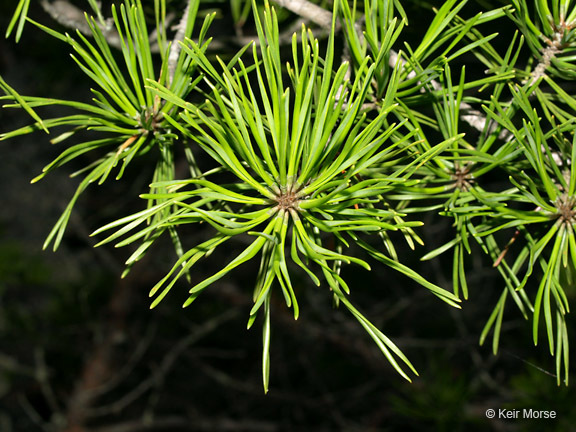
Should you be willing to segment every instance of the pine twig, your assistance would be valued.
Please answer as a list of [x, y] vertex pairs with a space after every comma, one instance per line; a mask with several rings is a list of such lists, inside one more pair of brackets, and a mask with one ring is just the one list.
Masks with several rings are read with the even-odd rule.
[[298, 15], [324, 28], [330, 28], [332, 24], [332, 13], [314, 4], [307, 0], [274, 0], [278, 5], [285, 8]]
[[186, 29], [190, 11], [192, 0], [188, 0], [188, 2], [181, 19], [177, 26], [177, 30], [171, 45], [168, 60], [168, 72], [169, 70], [168, 85], [172, 82], [175, 74], [178, 61], [179, 55], [181, 51], [181, 44], [185, 37]]

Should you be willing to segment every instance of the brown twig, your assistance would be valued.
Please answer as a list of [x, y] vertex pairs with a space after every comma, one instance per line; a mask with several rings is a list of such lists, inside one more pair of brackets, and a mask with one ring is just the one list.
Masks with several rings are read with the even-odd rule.
[[[116, 350], [117, 345], [125, 338], [127, 316], [133, 303], [133, 292], [139, 284], [137, 279], [133, 276], [120, 280], [110, 299], [107, 314], [107, 319], [103, 327], [102, 334], [97, 337], [91, 350], [86, 356], [82, 372], [74, 390], [68, 400], [66, 416], [66, 427], [63, 432], [84, 432], [90, 411], [96, 399], [100, 394], [99, 389], [114, 377]], [[140, 273], [132, 273], [141, 277], [147, 276]], [[142, 267], [142, 261], [138, 264]]]

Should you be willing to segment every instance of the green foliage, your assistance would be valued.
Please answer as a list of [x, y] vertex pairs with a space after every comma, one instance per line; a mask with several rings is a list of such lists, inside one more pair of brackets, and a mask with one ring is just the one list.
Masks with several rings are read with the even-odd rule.
[[[89, 152], [94, 152], [102, 156], [74, 175], [85, 175], [65, 211], [46, 240], [45, 247], [51, 242], [58, 248], [74, 205], [81, 193], [92, 183], [102, 184], [117, 167], [116, 179], [120, 179], [126, 168], [133, 159], [150, 151], [157, 151], [158, 161], [154, 174], [154, 181], [174, 179], [173, 142], [176, 137], [164, 116], [173, 110], [173, 105], [169, 102], [162, 101], [146, 87], [147, 80], [155, 80], [166, 85], [177, 94], [184, 97], [195, 87], [194, 66], [188, 57], [179, 57], [175, 75], [170, 77], [168, 71], [169, 47], [166, 42], [166, 32], [165, 23], [161, 17], [165, 14], [165, 3], [159, 4], [157, 9], [160, 16], [156, 29], [162, 62], [159, 70], [155, 70], [144, 13], [139, 1], [122, 4], [119, 9], [112, 8], [115, 29], [121, 42], [122, 53], [121, 62], [117, 60], [108, 41], [94, 18], [87, 18], [94, 44], [77, 30], [75, 39], [68, 34], [63, 34], [34, 22], [40, 28], [70, 46], [74, 60], [96, 87], [91, 89], [94, 96], [92, 103], [19, 96], [1, 80], [0, 85], [10, 95], [7, 100], [14, 100], [17, 106], [23, 106], [37, 122], [33, 124], [2, 135], [2, 139], [30, 133], [41, 127], [45, 130], [63, 127], [68, 129], [50, 141], [54, 144], [59, 144], [85, 131], [96, 133], [97, 137], [68, 147], [32, 181], [38, 181], [50, 172]], [[74, 113], [67, 116], [41, 120], [32, 108], [56, 105], [72, 108]], [[196, 9], [191, 12], [191, 18], [187, 23], [185, 35], [190, 36], [193, 30]]]
[[[557, 381], [568, 383], [569, 351], [566, 321], [573, 292], [576, 257], [576, 184], [574, 118], [576, 103], [566, 88], [576, 73], [573, 57], [576, 10], [571, 1], [538, 1], [533, 9], [524, 1], [464, 18], [467, 1], [445, 1], [417, 42], [403, 40], [409, 17], [397, 1], [334, 2], [326, 41], [318, 37], [311, 26], [302, 25], [300, 32], [291, 35], [291, 46], [285, 47], [275, 7], [234, 0], [229, 4], [238, 30], [253, 12], [257, 39], [231, 55], [227, 62], [211, 54], [210, 24], [216, 16], [201, 9], [200, 1], [191, 1], [174, 36], [169, 31], [165, 0], [154, 0], [154, 23], [148, 23], [140, 0], [126, 0], [111, 12], [121, 51], [117, 53], [101, 26], [105, 19], [96, 2], [89, 2], [98, 18], [87, 18], [92, 40], [78, 31], [73, 37], [30, 20], [35, 25], [68, 46], [77, 64], [92, 83], [94, 99], [90, 103], [24, 96], [0, 79], [5, 108], [23, 108], [35, 123], [1, 135], [1, 140], [38, 131], [66, 128], [51, 140], [55, 145], [82, 136], [59, 155], [35, 180], [90, 152], [96, 154], [89, 165], [77, 173], [85, 176], [45, 243], [59, 246], [75, 202], [90, 183], [104, 183], [114, 170], [119, 180], [135, 158], [152, 152], [157, 160], [149, 190], [140, 196], [148, 202], [146, 208], [101, 227], [94, 234], [115, 230], [99, 243], [136, 244], [126, 267], [141, 259], [165, 232], [171, 237], [178, 259], [150, 292], [155, 307], [183, 276], [192, 285], [192, 267], [230, 240], [245, 239], [249, 244], [212, 276], [193, 284], [183, 306], [189, 306], [202, 291], [247, 261], [260, 260], [248, 324], [251, 328], [259, 312], [263, 315], [263, 382], [268, 391], [272, 300], [275, 285], [297, 320], [300, 310], [294, 272], [306, 273], [315, 284], [326, 283], [336, 304], [343, 304], [358, 321], [399, 374], [410, 381], [407, 371], [417, 372], [403, 352], [352, 303], [350, 285], [341, 274], [342, 264], [355, 264], [370, 271], [368, 258], [411, 279], [453, 307], [473, 296], [466, 280], [466, 266], [471, 254], [482, 254], [502, 277], [502, 291], [479, 339], [482, 344], [492, 331], [492, 349], [497, 352], [508, 298], [512, 299], [525, 320], [531, 320], [535, 345], [543, 328], [556, 364]], [[424, 220], [452, 219], [454, 228], [447, 242], [426, 252], [423, 262], [451, 253], [453, 291], [445, 290], [400, 261], [399, 252], [424, 244], [418, 232]], [[518, 30], [501, 55], [493, 44], [498, 35], [480, 32], [491, 22], [514, 24]], [[190, 224], [204, 227], [208, 239], [188, 248], [178, 236]], [[6, 34], [20, 37], [29, 5], [21, 0]], [[73, 114], [45, 119], [38, 114], [43, 107], [56, 105], [71, 109]], [[184, 153], [189, 170], [188, 178], [176, 178], [175, 158]], [[465, 66], [469, 60], [486, 68], [484, 75]], [[195, 24], [204, 15], [203, 26]]]
[[16, 32], [15, 37], [18, 42], [22, 34], [24, 26], [26, 21], [27, 15], [30, 5], [30, 0], [20, 0], [17, 5], [15, 12], [6, 32], [6, 37], [10, 36], [16, 27]]

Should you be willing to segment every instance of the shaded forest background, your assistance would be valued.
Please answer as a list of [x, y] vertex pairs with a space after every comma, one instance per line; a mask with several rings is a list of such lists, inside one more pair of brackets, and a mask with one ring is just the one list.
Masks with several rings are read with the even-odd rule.
[[[478, 336], [499, 294], [502, 282], [489, 263], [471, 258], [469, 265], [470, 298], [458, 311], [389, 271], [377, 266], [370, 272], [345, 268], [354, 284], [353, 299], [379, 328], [384, 329], [410, 358], [420, 374], [411, 385], [398, 376], [360, 326], [343, 310], [333, 308], [326, 286], [314, 287], [303, 277], [300, 286], [303, 310], [297, 322], [280, 302], [272, 312], [271, 391], [264, 396], [261, 384], [261, 338], [259, 329], [245, 330], [251, 303], [251, 290], [256, 268], [248, 264], [204, 293], [203, 300], [184, 310], [180, 307], [187, 291], [184, 284], [151, 312], [147, 292], [174, 262], [170, 244], [159, 245], [123, 279], [119, 278], [129, 251], [105, 247], [94, 249], [90, 233], [96, 228], [142, 205], [136, 197], [151, 174], [132, 167], [126, 181], [88, 190], [80, 200], [60, 249], [56, 253], [40, 251], [45, 237], [72, 195], [77, 181], [68, 177], [75, 167], [64, 168], [36, 185], [29, 182], [60, 152], [43, 133], [0, 143], [0, 432], [52, 431], [56, 432], [219, 431], [423, 431], [545, 430], [576, 431], [575, 388], [556, 387], [553, 359], [544, 347], [532, 347], [530, 326], [511, 309], [502, 331], [501, 352], [494, 357], [489, 344], [479, 348]], [[91, 97], [87, 85], [63, 45], [29, 26], [19, 45], [0, 38], [0, 75], [23, 94], [79, 99]], [[427, 246], [407, 256], [422, 274], [444, 287], [450, 287], [451, 265], [440, 260], [418, 265], [418, 257], [442, 242], [450, 221], [433, 220], [421, 231]], [[488, 421], [484, 415], [487, 408], [556, 410], [557, 421]], [[433, 15], [429, 8], [406, 5], [413, 31], [424, 28]], [[1, 110], [0, 131], [12, 130], [30, 121], [22, 112]], [[12, 2], [0, 2], [0, 30], [5, 29], [13, 7]], [[209, 260], [196, 270], [198, 281], [214, 272]], [[51, 22], [39, 7], [31, 16], [41, 22]], [[213, 261], [229, 260], [224, 250]], [[226, 18], [214, 28], [226, 29]], [[201, 230], [188, 235], [202, 237]]]

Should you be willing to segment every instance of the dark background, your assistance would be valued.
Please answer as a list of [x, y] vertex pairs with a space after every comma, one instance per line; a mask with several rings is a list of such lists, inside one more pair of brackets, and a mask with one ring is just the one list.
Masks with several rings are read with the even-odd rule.
[[[421, 375], [408, 383], [398, 376], [354, 318], [343, 309], [333, 309], [327, 286], [313, 287], [303, 274], [299, 286], [301, 317], [296, 322], [279, 300], [273, 309], [270, 392], [264, 396], [261, 381], [261, 345], [260, 320], [250, 331], [246, 330], [256, 265], [245, 265], [210, 288], [189, 309], [180, 308], [188, 289], [183, 282], [154, 310], [149, 310], [148, 291], [172, 265], [174, 257], [169, 244], [160, 244], [123, 279], [119, 278], [129, 251], [106, 246], [95, 249], [89, 234], [99, 226], [142, 207], [137, 195], [145, 190], [150, 173], [135, 165], [124, 180], [90, 188], [79, 201], [59, 251], [42, 251], [43, 241], [72, 195], [79, 180], [68, 178], [76, 166], [62, 168], [35, 185], [29, 183], [62, 149], [49, 143], [50, 137], [42, 132], [0, 143], [0, 432], [64, 431], [68, 432], [195, 431], [390, 431], [576, 430], [575, 388], [556, 387], [555, 364], [545, 345], [532, 347], [531, 327], [512, 306], [507, 309], [499, 355], [491, 355], [491, 340], [479, 348], [478, 337], [504, 285], [489, 263], [472, 256], [469, 265], [470, 298], [459, 311], [376, 263], [371, 273], [350, 267], [343, 270], [351, 281], [353, 302], [406, 353]], [[22, 94], [85, 100], [90, 97], [89, 86], [70, 58], [67, 47], [28, 25], [19, 44], [0, 38], [0, 75]], [[450, 288], [450, 263], [440, 260], [420, 264], [418, 258], [450, 236], [450, 221], [430, 218], [422, 233], [427, 247], [401, 254], [403, 261], [436, 283]], [[489, 408], [556, 410], [558, 420], [532, 420], [488, 421], [484, 413]], [[432, 19], [430, 10], [411, 3], [404, 5], [413, 21], [406, 34], [411, 38]], [[31, 122], [23, 111], [2, 109], [0, 113], [0, 133]], [[212, 273], [232, 253], [228, 250], [203, 262], [195, 271], [198, 280]], [[0, 3], [0, 30], [3, 34], [15, 5]], [[41, 22], [52, 22], [37, 6], [30, 15]], [[496, 46], [506, 49], [506, 30]], [[41, 114], [48, 117], [61, 112], [46, 110]], [[189, 232], [191, 244], [201, 232]]]

